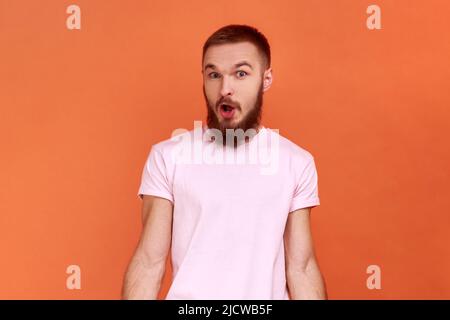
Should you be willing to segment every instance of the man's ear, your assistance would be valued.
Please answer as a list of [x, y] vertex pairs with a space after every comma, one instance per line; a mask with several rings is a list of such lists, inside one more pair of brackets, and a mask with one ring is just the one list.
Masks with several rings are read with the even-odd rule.
[[273, 78], [272, 72], [272, 68], [271, 67], [264, 72], [263, 83], [263, 92], [267, 91], [271, 86]]

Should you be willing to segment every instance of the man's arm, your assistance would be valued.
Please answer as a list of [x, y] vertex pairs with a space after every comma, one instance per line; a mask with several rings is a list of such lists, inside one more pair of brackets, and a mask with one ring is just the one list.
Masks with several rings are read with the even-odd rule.
[[311, 208], [303, 208], [290, 213], [289, 214], [284, 234], [286, 265], [286, 276], [289, 292], [292, 300], [319, 299], [327, 299], [326, 288], [315, 257], [312, 238], [310, 228], [310, 214]]
[[122, 292], [122, 299], [149, 299], [156, 300], [160, 289], [162, 279], [164, 275], [166, 260], [170, 247], [171, 241], [173, 205], [169, 200], [157, 197], [147, 195], [143, 195], [142, 210], [143, 228], [139, 242], [135, 252], [128, 267], [124, 280]]

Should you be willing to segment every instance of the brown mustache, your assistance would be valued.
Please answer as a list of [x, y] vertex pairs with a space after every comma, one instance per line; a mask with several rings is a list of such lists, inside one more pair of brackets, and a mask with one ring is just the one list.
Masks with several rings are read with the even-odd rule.
[[220, 105], [225, 104], [235, 108], [240, 108], [240, 104], [236, 102], [234, 102], [228, 99], [223, 99], [219, 101], [216, 105], [217, 109], [218, 107], [219, 109]]

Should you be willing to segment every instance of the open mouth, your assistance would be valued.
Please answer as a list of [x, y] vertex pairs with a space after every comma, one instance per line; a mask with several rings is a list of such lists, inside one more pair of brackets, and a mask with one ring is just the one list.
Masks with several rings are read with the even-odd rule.
[[235, 111], [235, 107], [227, 104], [221, 104], [220, 107], [220, 112], [223, 118], [227, 119], [231, 119], [234, 115]]

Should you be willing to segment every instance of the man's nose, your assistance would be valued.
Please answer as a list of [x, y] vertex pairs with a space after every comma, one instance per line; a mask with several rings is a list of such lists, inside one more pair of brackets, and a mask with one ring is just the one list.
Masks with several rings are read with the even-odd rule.
[[221, 94], [223, 97], [228, 95], [232, 95], [234, 94], [234, 90], [232, 80], [231, 78], [227, 76], [223, 76], [222, 79]]

